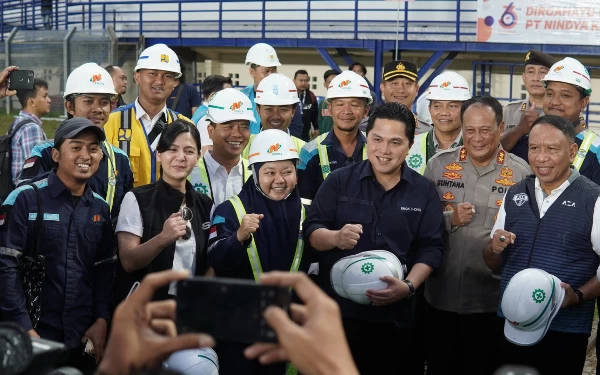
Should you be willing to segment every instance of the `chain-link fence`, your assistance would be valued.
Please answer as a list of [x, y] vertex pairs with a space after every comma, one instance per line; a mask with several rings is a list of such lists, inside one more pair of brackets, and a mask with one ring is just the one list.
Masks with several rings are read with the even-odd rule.
[[[26, 30], [14, 30], [6, 40], [2, 50], [6, 66], [15, 65], [24, 70], [34, 70], [36, 78], [44, 79], [48, 84], [49, 94], [52, 100], [51, 111], [58, 114], [64, 113], [63, 94], [66, 80], [70, 72], [77, 67], [85, 63], [94, 62], [102, 66], [116, 64], [117, 46], [117, 41], [111, 29], [103, 30], [79, 30], [72, 28], [68, 30], [36, 31]], [[7, 98], [6, 108], [7, 112], [20, 108], [17, 98]]]

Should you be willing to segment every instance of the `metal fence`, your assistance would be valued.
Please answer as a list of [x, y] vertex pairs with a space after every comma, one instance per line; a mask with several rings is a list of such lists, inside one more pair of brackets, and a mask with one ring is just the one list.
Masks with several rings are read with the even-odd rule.
[[[64, 109], [62, 97], [66, 79], [72, 70], [83, 63], [94, 62], [102, 66], [116, 64], [117, 46], [117, 40], [112, 31], [86, 30], [79, 31], [75, 27], [68, 30], [55, 30], [51, 32], [34, 30], [19, 30], [15, 28], [4, 41], [3, 50], [5, 65], [16, 65], [25, 70], [34, 70], [36, 78], [44, 79], [49, 85], [49, 94], [52, 100], [52, 112], [63, 113]], [[20, 108], [18, 100], [14, 97], [6, 99], [6, 110], [9, 114], [13, 108]]]

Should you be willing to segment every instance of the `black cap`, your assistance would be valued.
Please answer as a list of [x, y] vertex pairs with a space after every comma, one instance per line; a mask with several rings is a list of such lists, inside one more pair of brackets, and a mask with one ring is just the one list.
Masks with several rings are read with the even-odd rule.
[[383, 80], [386, 81], [392, 80], [396, 78], [401, 77], [407, 78], [413, 81], [417, 81], [417, 66], [413, 63], [408, 61], [398, 60], [385, 64], [383, 74]]
[[54, 141], [55, 145], [60, 145], [66, 139], [71, 139], [75, 138], [78, 134], [87, 129], [93, 130], [99, 138], [101, 142], [106, 139], [104, 131], [100, 128], [95, 125], [89, 120], [86, 118], [79, 117], [75, 117], [64, 121], [59, 125], [55, 133]]
[[558, 60], [552, 56], [543, 52], [535, 50], [530, 50], [525, 57], [525, 65], [539, 65], [544, 66], [550, 69]]

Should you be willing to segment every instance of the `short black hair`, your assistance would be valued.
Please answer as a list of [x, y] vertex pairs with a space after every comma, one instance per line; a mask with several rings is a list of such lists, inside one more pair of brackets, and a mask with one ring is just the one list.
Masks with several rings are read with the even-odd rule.
[[359, 66], [360, 66], [361, 69], [364, 75], [368, 74], [367, 73], [367, 69], [365, 65], [359, 62], [354, 62], [348, 67], [350, 68], [348, 70], [352, 71], [354, 67]]
[[177, 119], [167, 126], [165, 130], [162, 133], [159, 141], [156, 148], [156, 152], [162, 153], [168, 150], [178, 136], [182, 133], [190, 132], [197, 145], [198, 153], [202, 152], [201, 151], [201, 143], [200, 136], [199, 132], [197, 128], [194, 124], [187, 120], [181, 119]]
[[299, 74], [305, 75], [309, 75], [307, 71], [303, 69], [299, 69], [301, 70], [297, 70], [294, 75], [294, 79], [296, 79], [297, 75], [301, 75]]
[[330, 69], [325, 72], [323, 77], [325, 82], [330, 76], [334, 75], [338, 76], [337, 75], [341, 74], [340, 72], [336, 70]]
[[464, 119], [463, 119], [465, 111], [472, 105], [478, 105], [485, 106], [490, 108], [494, 111], [496, 124], [499, 126], [503, 119], [503, 108], [500, 102], [496, 99], [491, 96], [487, 95], [481, 96], [474, 96], [470, 99], [464, 102], [461, 107], [460, 116], [461, 123], [464, 123]]
[[566, 136], [570, 143], [574, 143], [575, 141], [576, 135], [574, 126], [567, 120], [559, 116], [553, 115], [544, 115], [535, 120], [533, 124], [531, 130], [537, 125], [549, 125], [554, 127], [562, 132]]
[[44, 88], [48, 91], [48, 84], [45, 80], [34, 78], [34, 88], [31, 90], [17, 90], [17, 97], [22, 107], [25, 108], [29, 99], [31, 98], [35, 98], [39, 89]]
[[232, 78], [228, 77], [225, 77], [221, 75], [208, 75], [202, 83], [202, 94], [205, 101], [209, 101], [209, 94], [220, 91], [224, 89], [224, 85], [227, 83], [233, 86]]
[[104, 68], [112, 77], [112, 75], [115, 71], [115, 68], [122, 68], [116, 65], [109, 65]]
[[374, 124], [377, 119], [384, 119], [396, 121], [405, 124], [405, 134], [411, 143], [413, 142], [415, 134], [416, 124], [415, 117], [411, 110], [401, 103], [391, 102], [379, 106], [372, 112], [368, 119], [368, 123], [366, 129], [367, 136], [373, 128]]

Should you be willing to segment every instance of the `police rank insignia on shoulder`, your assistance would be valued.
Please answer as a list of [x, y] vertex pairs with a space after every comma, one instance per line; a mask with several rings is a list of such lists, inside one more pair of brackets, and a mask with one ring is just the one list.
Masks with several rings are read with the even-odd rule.
[[455, 162], [454, 163], [444, 166], [445, 169], [451, 171], [459, 171], [464, 169], [462, 166]]
[[522, 110], [526, 110], [527, 104], [527, 102], [523, 102], [520, 109]]
[[462, 147], [459, 152], [459, 157], [458, 161], [465, 161], [467, 156], [467, 150], [463, 147]]
[[506, 156], [506, 152], [503, 150], [499, 150], [497, 154], [497, 157], [496, 162], [499, 164], [504, 164]]

